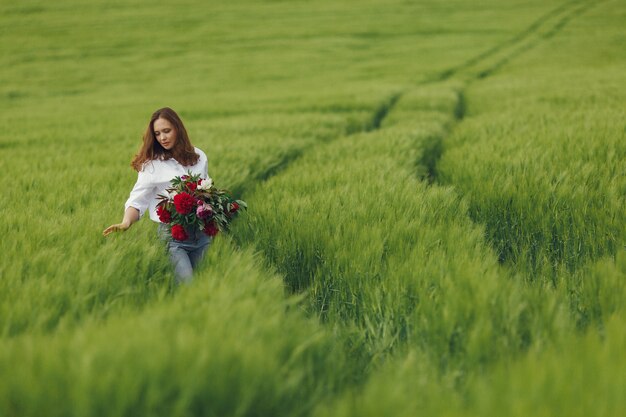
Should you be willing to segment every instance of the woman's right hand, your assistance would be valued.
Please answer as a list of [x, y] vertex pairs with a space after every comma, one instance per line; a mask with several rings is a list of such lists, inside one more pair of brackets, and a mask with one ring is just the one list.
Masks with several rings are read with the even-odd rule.
[[118, 232], [127, 230], [130, 226], [130, 224], [126, 223], [118, 223], [120, 224], [115, 224], [110, 226], [103, 231], [103, 236], [107, 236], [112, 233], [114, 232]]
[[107, 236], [113, 232], [117, 232], [124, 231], [131, 227], [132, 224], [139, 220], [140, 216], [139, 210], [131, 206], [125, 210], [124, 217], [121, 223], [112, 225], [107, 228], [103, 231], [103, 236]]

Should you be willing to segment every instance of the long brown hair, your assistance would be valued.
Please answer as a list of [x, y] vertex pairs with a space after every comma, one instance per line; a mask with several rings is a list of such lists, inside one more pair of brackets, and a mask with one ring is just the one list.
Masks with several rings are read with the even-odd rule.
[[[174, 110], [168, 107], [164, 107], [155, 111], [152, 115], [148, 126], [143, 136], [143, 142], [138, 153], [131, 162], [131, 166], [137, 171], [140, 171], [145, 163], [152, 160], [168, 160], [173, 158], [184, 166], [191, 166], [198, 162], [199, 157], [190, 141], [186, 130], [181, 119]], [[176, 134], [176, 141], [174, 146], [170, 151], [163, 148], [156, 138], [154, 132], [154, 122], [160, 118], [166, 119], [174, 126]]]

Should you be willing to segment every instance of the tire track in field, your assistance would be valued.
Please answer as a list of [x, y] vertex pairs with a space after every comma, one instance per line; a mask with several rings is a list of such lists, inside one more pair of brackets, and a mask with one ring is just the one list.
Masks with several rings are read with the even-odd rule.
[[349, 126], [344, 133], [338, 136], [328, 139], [311, 143], [302, 147], [291, 150], [278, 159], [245, 183], [233, 190], [236, 195], [243, 195], [252, 194], [257, 187], [283, 171], [293, 164], [314, 147], [328, 143], [340, 138], [373, 131], [380, 129], [381, 125], [386, 117], [392, 110], [401, 97], [404, 92], [394, 92], [375, 108], [367, 122], [355, 130], [353, 126]]
[[562, 4], [539, 18], [520, 33], [456, 67], [443, 71], [434, 81], [443, 81], [453, 78], [459, 78], [469, 83], [482, 79], [492, 74], [511, 60], [519, 56], [560, 32], [571, 20], [604, 0], [592, 3], [578, 0]]
[[498, 70], [512, 60], [518, 57], [548, 40], [557, 34], [573, 19], [597, 4], [601, 3], [601, 1], [593, 3], [584, 2], [580, 3], [574, 2], [571, 7], [564, 9], [563, 12], [555, 15], [554, 19], [550, 19], [548, 23], [551, 23], [545, 32], [542, 27], [538, 27], [533, 36], [524, 39], [512, 46], [510, 51], [498, 59], [495, 63], [480, 71], [473, 80], [486, 78]]
[[[464, 119], [466, 111], [465, 90], [471, 81], [479, 80], [485, 71], [492, 72], [517, 53], [522, 53], [519, 46], [539, 42], [543, 34], [552, 32], [558, 23], [565, 21], [578, 7], [579, 2], [568, 2], [542, 16], [518, 34], [452, 69], [443, 72], [433, 80], [422, 81], [417, 86], [392, 93], [371, 115], [370, 121], [359, 129], [324, 141], [311, 143], [290, 154], [285, 155], [283, 159], [260, 174], [245, 191], [253, 194], [253, 198], [263, 198], [259, 191], [254, 189], [280, 174], [288, 168], [298, 168], [298, 165], [306, 166], [306, 161], [301, 158], [313, 150], [323, 152], [332, 152], [331, 143], [357, 133], [375, 132], [386, 129], [386, 121], [401, 104], [404, 97], [421, 88], [437, 89], [438, 84], [453, 79], [458, 82], [453, 100], [448, 97], [449, 111], [453, 122], [447, 124], [439, 137], [429, 141], [428, 146], [421, 154], [419, 164], [426, 167], [425, 179], [435, 186], [437, 179], [437, 165], [441, 156], [443, 139]], [[284, 239], [286, 246], [271, 240], [257, 241], [255, 234], [237, 240], [237, 245], [256, 247], [269, 264], [278, 270], [283, 277], [288, 291], [298, 293], [308, 288], [316, 277], [316, 272], [320, 265], [333, 262], [331, 255], [325, 253], [316, 245], [323, 240], [314, 233], [299, 229], [297, 224], [282, 237], [278, 232], [278, 240]], [[323, 318], [329, 302], [328, 297], [336, 289], [331, 285], [322, 284], [321, 288], [312, 298], [310, 307]], [[392, 340], [383, 340], [378, 348], [381, 355], [392, 351], [395, 346], [402, 338], [401, 333], [397, 333]], [[373, 339], [380, 335], [381, 330], [374, 325], [370, 325], [371, 329], [364, 333]], [[270, 235], [284, 225], [278, 222], [270, 224], [269, 228], [273, 228]], [[287, 199], [291, 194], [296, 195], [301, 191], [293, 190], [280, 197]], [[295, 171], [291, 169], [280, 176], [279, 180]], [[322, 270], [334, 277], [332, 268]], [[385, 329], [385, 322], [381, 321], [378, 325]], [[358, 147], [358, 140], [351, 146]], [[349, 149], [345, 156], [351, 157]], [[352, 243], [346, 241], [345, 248]], [[332, 161], [340, 163], [340, 158]], [[295, 220], [299, 218], [296, 210]], [[286, 221], [295, 221], [291, 217]], [[343, 233], [337, 228], [336, 233]], [[307, 211], [303, 216], [310, 215]]]
[[539, 30], [545, 22], [568, 11], [572, 3], [565, 3], [558, 6], [536, 20], [527, 28], [510, 39], [496, 45], [480, 54], [475, 56], [455, 67], [443, 71], [436, 76], [430, 82], [444, 81], [453, 77], [486, 60], [500, 52], [521, 42]]
[[[577, 1], [565, 3], [542, 16], [525, 29], [511, 38], [451, 69], [442, 72], [434, 79], [422, 81], [416, 87], [394, 92], [374, 110], [369, 122], [359, 129], [319, 142], [312, 143], [284, 156], [281, 160], [269, 167], [255, 178], [243, 191], [263, 199], [255, 188], [282, 173], [286, 168], [297, 168], [298, 163], [302, 158], [313, 150], [323, 149], [332, 142], [356, 133], [374, 132], [386, 128], [385, 121], [396, 109], [406, 95], [427, 85], [431, 87], [448, 80], [461, 80], [460, 86], [455, 89], [456, 99], [450, 111], [452, 121], [443, 133], [429, 144], [429, 148], [422, 153], [419, 164], [427, 167], [425, 179], [436, 187], [437, 175], [437, 165], [442, 153], [442, 141], [464, 119], [466, 111], [465, 90], [470, 82], [477, 81], [494, 72], [506, 62], [524, 51], [520, 46], [537, 44], [550, 33], [558, 33], [573, 16], [583, 11]], [[255, 241], [243, 239], [236, 239], [236, 244], [245, 247], [255, 247], [272, 267], [294, 271], [305, 278], [301, 287], [296, 288], [297, 292], [306, 288], [310, 283], [307, 277], [313, 276], [319, 262], [324, 262], [321, 256], [317, 259], [316, 247], [308, 252], [314, 255], [309, 257], [303, 256], [304, 250], [300, 250], [297, 245], [289, 246], [280, 257], [272, 257], [272, 242]], [[295, 228], [294, 233], [301, 239], [305, 239], [307, 235]], [[319, 305], [312, 306], [322, 312], [325, 300], [321, 300]], [[286, 284], [289, 284], [287, 277], [291, 272], [281, 272]], [[372, 334], [378, 333], [373, 329]]]
[[452, 113], [453, 122], [439, 139], [439, 143], [426, 150], [417, 162], [426, 167], [427, 174], [421, 178], [432, 184], [437, 183], [437, 166], [442, 154], [442, 143], [465, 117], [466, 110], [466, 90], [472, 83], [477, 82], [492, 75], [511, 61], [552, 38], [561, 31], [569, 22], [603, 1], [594, 2], [576, 1], [562, 4], [536, 20], [527, 28], [510, 39], [501, 43], [458, 66], [444, 71], [427, 83], [432, 85], [457, 78], [463, 82], [460, 88], [456, 91], [457, 101]]
[[[472, 83], [480, 81], [492, 75], [511, 62], [525, 53], [545, 43], [555, 37], [573, 20], [579, 17], [593, 7], [603, 3], [604, 0], [596, 2], [586, 2], [576, 1], [560, 6], [536, 21], [519, 35], [504, 43], [500, 47], [496, 47], [481, 55], [482, 59], [471, 60], [451, 71], [442, 73], [442, 80], [455, 76], [464, 81], [457, 92], [457, 101], [450, 127], [439, 138], [438, 143], [426, 149], [417, 162], [426, 168], [426, 175], [422, 175], [422, 180], [426, 181], [431, 185], [439, 185], [437, 168], [443, 153], [443, 142], [463, 121], [466, 111], [466, 90]], [[506, 261], [502, 254], [498, 252], [498, 258], [501, 263]]]
[[430, 143], [425, 149], [416, 163], [426, 168], [421, 178], [434, 186], [437, 182], [437, 166], [443, 151], [443, 141], [464, 119], [466, 111], [465, 89], [473, 82], [478, 81], [492, 74], [505, 64], [560, 32], [570, 20], [587, 10], [595, 4], [579, 0], [563, 3], [536, 19], [526, 28], [512, 37], [454, 67], [443, 71], [432, 78], [421, 81], [415, 88], [409, 88], [391, 93], [373, 112], [369, 122], [357, 129], [348, 130], [341, 135], [319, 142], [315, 142], [289, 152], [237, 189], [239, 195], [251, 195], [261, 185], [282, 172], [294, 164], [315, 147], [326, 145], [340, 138], [362, 133], [371, 132], [381, 129], [385, 120], [405, 95], [424, 86], [431, 86], [457, 79], [462, 82], [461, 87], [456, 90], [456, 102], [451, 112], [452, 122], [440, 137]]
[[406, 95], [421, 88], [435, 86], [446, 81], [455, 80], [461, 81], [460, 86], [455, 89], [456, 100], [451, 110], [452, 121], [439, 137], [435, 138], [426, 145], [417, 163], [426, 168], [422, 179], [435, 186], [437, 182], [437, 165], [443, 152], [442, 145], [444, 139], [465, 117], [466, 109], [465, 90], [470, 83], [481, 79], [495, 71], [507, 62], [547, 37], [559, 32], [573, 16], [580, 13], [591, 5], [581, 4], [581, 0], [577, 0], [564, 3], [546, 13], [534, 21], [526, 28], [512, 37], [452, 68], [443, 71], [431, 79], [426, 79], [418, 83], [416, 87], [393, 92], [377, 107], [371, 115], [370, 121], [359, 128], [320, 142], [314, 142], [287, 153], [280, 159], [255, 176], [251, 181], [240, 188], [242, 195], [254, 194], [258, 187], [284, 171], [300, 160], [313, 149], [318, 149], [335, 141], [355, 134], [373, 132], [385, 128], [384, 122]]
[[[447, 69], [424, 81], [419, 83], [417, 88], [412, 91], [425, 87], [456, 80], [460, 81], [461, 86], [455, 89], [456, 102], [451, 110], [452, 122], [438, 139], [429, 143], [415, 163], [424, 168], [419, 175], [421, 179], [432, 185], [437, 182], [437, 166], [443, 151], [443, 142], [464, 118], [467, 110], [465, 92], [469, 85], [491, 75], [512, 60], [551, 38], [562, 30], [570, 20], [578, 16], [596, 4], [578, 0], [561, 4], [538, 18], [525, 29], [508, 39], [498, 44], [454, 67]], [[405, 91], [401, 93], [406, 95], [409, 91]]]
[[[579, 1], [565, 3], [558, 6], [536, 20], [528, 27], [511, 38], [473, 57], [457, 66], [444, 70], [430, 79], [422, 81], [419, 85], [431, 85], [464, 75], [491, 58], [503, 53], [504, 58], [499, 59], [495, 64], [487, 68], [470, 78], [469, 82], [486, 77], [517, 56], [537, 44], [531, 44], [523, 49], [518, 49], [520, 44], [524, 43], [538, 33], [546, 25], [557, 19], [557, 24], [543, 36], [546, 39], [559, 32], [574, 15], [578, 15], [591, 6], [591, 4]], [[244, 184], [237, 190], [238, 194], [250, 194], [260, 184], [279, 174], [319, 143], [312, 143], [301, 148], [295, 149], [289, 152], [254, 177], [248, 184]], [[342, 137], [378, 130], [387, 116], [394, 108], [403, 95], [410, 90], [406, 89], [392, 93], [374, 111], [369, 122], [358, 129], [347, 131], [341, 135], [321, 143], [327, 143]], [[454, 110], [455, 121], [461, 121], [465, 114], [464, 87], [458, 94], [458, 102]], [[428, 165], [429, 177], [429, 182], [434, 182], [435, 167], [432, 163]], [[439, 159], [440, 155], [430, 155], [427, 159]], [[581, 7], [574, 7], [581, 2]]]

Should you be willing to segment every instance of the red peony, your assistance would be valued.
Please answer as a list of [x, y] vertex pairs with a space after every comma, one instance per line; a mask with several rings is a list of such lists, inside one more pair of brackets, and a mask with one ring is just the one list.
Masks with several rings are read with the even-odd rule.
[[208, 222], [210, 223], [205, 224], [204, 230], [203, 230], [206, 235], [213, 237], [217, 235], [219, 231], [219, 229], [217, 226], [214, 221]]
[[171, 232], [172, 236], [175, 240], [183, 241], [188, 239], [188, 236], [185, 230], [182, 225], [177, 224], [172, 226]]
[[176, 210], [180, 214], [185, 215], [191, 213], [194, 208], [196, 200], [189, 194], [185, 192], [183, 192], [174, 196], [174, 203]]
[[167, 224], [170, 234], [169, 240], [180, 242], [188, 241], [199, 228], [206, 235], [212, 238], [222, 232], [228, 232], [230, 223], [237, 215], [239, 211], [248, 208], [244, 200], [233, 200], [229, 191], [215, 188], [211, 178], [202, 179], [200, 174], [193, 174], [189, 173], [180, 177], [175, 177], [170, 181], [172, 186], [165, 189], [164, 193], [158, 195], [158, 201], [156, 209], [156, 214], [161, 223]]
[[171, 222], [171, 213], [162, 206], [158, 206], [156, 210], [158, 216], [161, 222], [166, 224]]

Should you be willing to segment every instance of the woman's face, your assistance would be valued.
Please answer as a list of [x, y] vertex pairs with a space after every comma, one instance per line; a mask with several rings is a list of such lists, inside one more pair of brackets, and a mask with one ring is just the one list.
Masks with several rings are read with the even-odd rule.
[[171, 150], [175, 146], [177, 138], [175, 128], [167, 119], [159, 118], [154, 121], [153, 127], [154, 133], [157, 140], [165, 150]]

